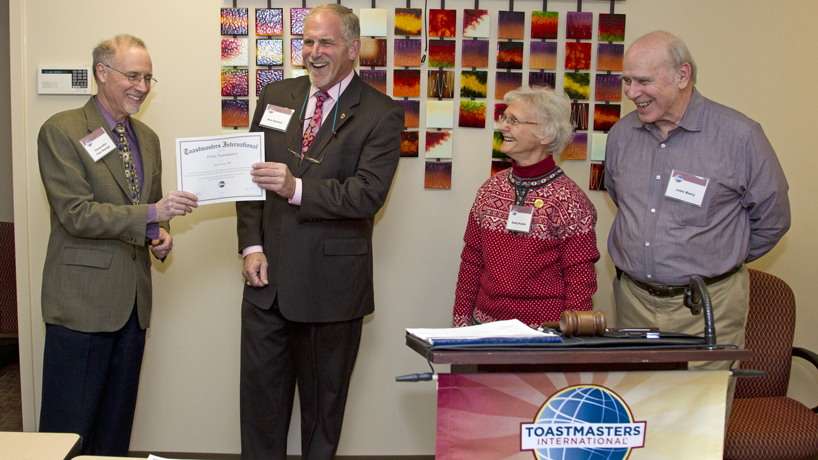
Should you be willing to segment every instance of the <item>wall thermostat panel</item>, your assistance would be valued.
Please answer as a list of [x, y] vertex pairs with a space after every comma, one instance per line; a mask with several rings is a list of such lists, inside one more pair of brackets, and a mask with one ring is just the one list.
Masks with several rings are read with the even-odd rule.
[[38, 66], [38, 94], [64, 94], [87, 95], [93, 94], [92, 85], [93, 79], [92, 66]]

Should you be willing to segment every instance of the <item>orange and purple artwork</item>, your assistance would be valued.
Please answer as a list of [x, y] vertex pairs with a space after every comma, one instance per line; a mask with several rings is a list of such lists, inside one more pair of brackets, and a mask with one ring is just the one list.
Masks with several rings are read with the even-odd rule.
[[601, 43], [603, 41], [616, 42], [623, 42], [625, 38], [625, 14], [600, 14], [599, 18], [598, 33], [598, 39]]
[[429, 70], [427, 78], [427, 97], [432, 98], [454, 98], [455, 80], [455, 75], [454, 71], [449, 71]]
[[536, 11], [532, 11], [531, 38], [536, 39], [557, 39], [558, 35], [558, 26], [559, 12]]
[[307, 14], [311, 8], [290, 8], [291, 35], [303, 35], [304, 30], [304, 21]]
[[572, 141], [561, 153], [561, 159], [566, 160], [585, 160], [587, 157], [587, 141], [588, 137], [587, 133], [575, 133]]
[[597, 64], [597, 71], [622, 71], [623, 67], [624, 44], [614, 44], [598, 43]]
[[488, 10], [480, 9], [464, 9], [463, 22], [463, 38], [486, 38], [490, 37], [490, 19]]
[[387, 40], [382, 38], [360, 38], [361, 46], [360, 45], [359, 62], [360, 66], [365, 67], [385, 67], [387, 64]]
[[387, 94], [386, 81], [387, 79], [386, 70], [371, 70], [363, 69], [359, 71], [359, 75], [363, 81], [379, 91], [384, 94]]
[[283, 36], [283, 8], [257, 8], [255, 11], [255, 28], [257, 36]]
[[619, 104], [596, 104], [594, 107], [594, 130], [608, 132], [613, 126], [620, 118], [621, 109]]
[[425, 166], [425, 176], [424, 187], [427, 189], [451, 189], [452, 162], [440, 162], [426, 161]]
[[593, 14], [589, 12], [568, 12], [567, 15], [566, 39], [592, 39], [592, 32]]
[[538, 72], [529, 72], [529, 86], [534, 87], [544, 87], [554, 89], [556, 88], [556, 73], [552, 72], [545, 72], [542, 71]]
[[226, 100], [222, 100], [222, 127], [244, 127], [249, 126], [249, 100], [242, 100], [228, 99]]
[[565, 70], [590, 70], [591, 64], [591, 54], [592, 50], [591, 43], [573, 42], [566, 42]]
[[491, 161], [491, 176], [493, 176], [497, 173], [501, 171], [512, 167], [512, 163], [509, 161], [499, 160], [501, 161]]
[[221, 96], [249, 96], [249, 73], [248, 69], [221, 69]]
[[429, 67], [455, 67], [456, 47], [456, 42], [453, 40], [429, 40]]
[[461, 72], [461, 84], [460, 97], [465, 98], [487, 98], [487, 85], [488, 71], [464, 71]]
[[589, 190], [602, 191], [606, 190], [604, 183], [604, 164], [600, 163], [592, 163], [590, 166], [590, 173]]
[[523, 42], [498, 42], [497, 69], [522, 69], [523, 65]]
[[221, 8], [221, 35], [248, 35], [248, 8]]
[[304, 66], [302, 53], [303, 49], [303, 39], [299, 38], [291, 38], [291, 66]]
[[486, 102], [480, 101], [460, 100], [459, 120], [458, 125], [460, 127], [485, 128], [486, 124]]
[[588, 130], [589, 112], [589, 103], [583, 103], [571, 102], [571, 111], [570, 120], [574, 130]]
[[256, 69], [256, 96], [260, 96], [263, 87], [270, 83], [283, 80], [283, 69]]
[[419, 157], [419, 131], [402, 131], [401, 153], [400, 156], [403, 157]]
[[495, 99], [503, 99], [506, 93], [512, 90], [519, 88], [522, 84], [522, 73], [516, 72], [496, 72], [495, 91]]
[[569, 97], [569, 98], [577, 100], [588, 100], [590, 93], [590, 73], [579, 72], [571, 73], [564, 73], [564, 90]]
[[283, 39], [256, 39], [256, 66], [280, 66], [284, 64], [283, 53]]
[[421, 67], [421, 51], [422, 41], [419, 39], [412, 39], [407, 37], [402, 39], [395, 39], [394, 44], [394, 66], [413, 67]]
[[414, 100], [395, 100], [396, 104], [403, 109], [405, 121], [404, 128], [419, 128], [419, 113], [420, 101]]
[[502, 132], [498, 131], [494, 131], [493, 137], [492, 154], [492, 159], [508, 159], [508, 157], [504, 154], [500, 150], [504, 142], [504, 137]]
[[221, 48], [221, 66], [248, 66], [248, 39], [222, 39]]
[[425, 158], [435, 158], [439, 159], [444, 158], [452, 158], [453, 152], [452, 131], [426, 131], [425, 153], [426, 151]]
[[529, 67], [533, 69], [556, 70], [557, 66], [557, 42], [535, 41], [530, 42], [530, 60]]
[[503, 102], [501, 103], [495, 103], [494, 119], [494, 129], [499, 129], [500, 126], [499, 117], [504, 114], [505, 111], [508, 106], [509, 105]]
[[430, 9], [429, 12], [429, 28], [428, 26], [429, 37], [456, 37], [456, 10], [446, 9]]
[[621, 101], [622, 90], [621, 75], [615, 74], [596, 74], [595, 95], [595, 100], [605, 102], [617, 102]]
[[421, 74], [419, 69], [395, 69], [393, 72], [393, 97], [420, 97], [420, 86]]
[[421, 35], [422, 23], [422, 9], [406, 8], [395, 8], [395, 18], [394, 35], [413, 36], [417, 36]]
[[499, 11], [498, 24], [498, 39], [506, 39], [523, 40], [525, 37], [524, 33], [525, 23], [525, 13], [520, 11]]
[[481, 67], [488, 67], [489, 59], [489, 40], [464, 40], [462, 43], [462, 54], [461, 66], [474, 68]]

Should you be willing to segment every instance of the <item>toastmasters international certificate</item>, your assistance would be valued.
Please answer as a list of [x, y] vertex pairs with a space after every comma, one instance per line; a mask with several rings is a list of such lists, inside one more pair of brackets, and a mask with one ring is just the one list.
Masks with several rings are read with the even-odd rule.
[[178, 190], [190, 192], [197, 196], [199, 205], [225, 202], [265, 200], [265, 191], [252, 181], [251, 171], [252, 164], [265, 161], [263, 132], [237, 134], [192, 138], [176, 138], [177, 176]]

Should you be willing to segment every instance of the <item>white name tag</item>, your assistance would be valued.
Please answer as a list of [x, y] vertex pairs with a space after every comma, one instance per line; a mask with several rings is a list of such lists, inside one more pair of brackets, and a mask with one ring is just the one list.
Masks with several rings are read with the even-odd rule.
[[259, 124], [264, 127], [280, 131], [286, 131], [288, 125], [294, 111], [293, 109], [275, 106], [271, 104], [268, 104]]
[[102, 158], [112, 151], [117, 149], [117, 144], [115, 144], [109, 135], [101, 127], [79, 141], [94, 161], [95, 162]]
[[685, 173], [677, 170], [673, 170], [666, 191], [665, 196], [669, 198], [692, 204], [701, 207], [705, 194], [709, 179]]
[[509, 213], [506, 229], [510, 231], [529, 233], [533, 214], [533, 208], [524, 206], [512, 206]]

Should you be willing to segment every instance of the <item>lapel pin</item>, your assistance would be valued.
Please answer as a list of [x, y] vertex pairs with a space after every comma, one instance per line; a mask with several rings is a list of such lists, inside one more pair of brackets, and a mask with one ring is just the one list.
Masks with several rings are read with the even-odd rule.
[[340, 117], [342, 119], [346, 118], [345, 117], [345, 113], [342, 113]]

